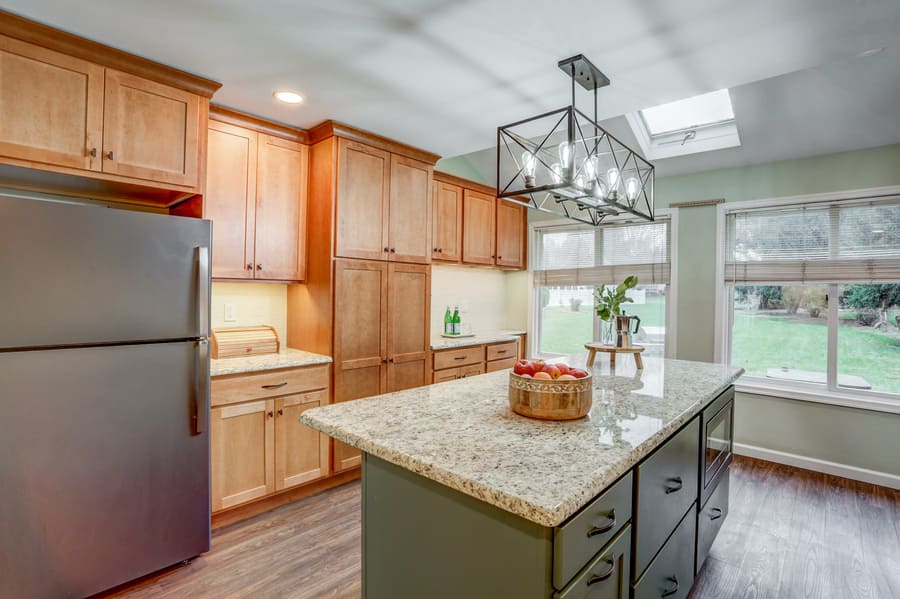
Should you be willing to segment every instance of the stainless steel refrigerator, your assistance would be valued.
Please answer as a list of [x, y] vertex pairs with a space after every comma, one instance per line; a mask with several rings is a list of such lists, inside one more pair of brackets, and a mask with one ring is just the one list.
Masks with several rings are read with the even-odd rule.
[[210, 221], [0, 196], [0, 598], [58, 598], [87, 596], [203, 553], [210, 545], [209, 448], [209, 263]]

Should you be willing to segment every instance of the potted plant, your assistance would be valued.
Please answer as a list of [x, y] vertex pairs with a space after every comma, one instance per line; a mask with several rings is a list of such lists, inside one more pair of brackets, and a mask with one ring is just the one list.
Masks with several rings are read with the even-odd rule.
[[637, 286], [639, 280], [636, 276], [630, 275], [622, 283], [614, 287], [610, 286], [599, 287], [595, 289], [596, 313], [604, 323], [602, 333], [602, 342], [611, 346], [614, 336], [614, 317], [623, 314], [622, 304], [633, 302], [631, 298], [627, 296], [627, 291]]

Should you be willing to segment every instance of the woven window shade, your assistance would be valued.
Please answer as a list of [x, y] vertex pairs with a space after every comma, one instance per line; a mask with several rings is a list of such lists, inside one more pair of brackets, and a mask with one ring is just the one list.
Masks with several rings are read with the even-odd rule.
[[670, 279], [670, 240], [669, 221], [658, 220], [652, 223], [642, 224], [608, 225], [601, 227], [550, 227], [539, 230], [536, 249], [534, 284], [539, 287], [574, 286], [595, 286], [621, 283], [628, 275], [637, 275], [640, 284], [668, 284]]
[[837, 202], [806, 207], [772, 208], [733, 212], [726, 215], [725, 282], [737, 284], [822, 283], [853, 283], [900, 281], [900, 196], [859, 202]]

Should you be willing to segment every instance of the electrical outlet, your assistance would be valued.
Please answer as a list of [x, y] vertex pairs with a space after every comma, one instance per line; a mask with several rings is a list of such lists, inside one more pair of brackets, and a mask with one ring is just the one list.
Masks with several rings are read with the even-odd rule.
[[232, 323], [237, 321], [237, 313], [235, 304], [231, 303], [225, 303], [224, 306], [224, 322], [228, 323]]

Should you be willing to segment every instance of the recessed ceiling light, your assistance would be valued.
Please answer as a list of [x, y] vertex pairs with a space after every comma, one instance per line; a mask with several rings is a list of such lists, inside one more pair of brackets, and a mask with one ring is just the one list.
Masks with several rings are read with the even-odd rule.
[[299, 94], [295, 92], [289, 91], [277, 91], [272, 94], [276, 99], [284, 103], [291, 104], [299, 104], [303, 102], [303, 97]]
[[880, 53], [885, 50], [885, 47], [877, 47], [879, 48], [874, 48], [858, 53], [856, 57], [868, 57], [873, 56]]

